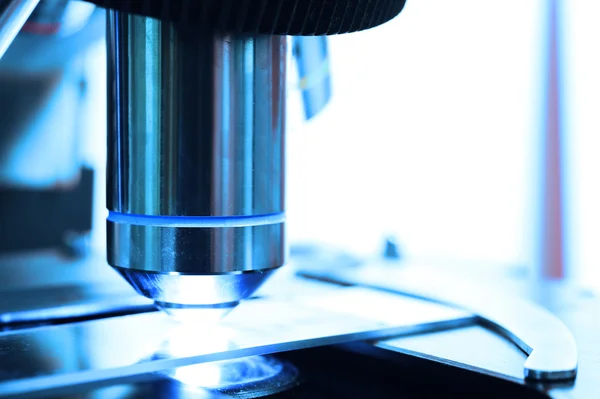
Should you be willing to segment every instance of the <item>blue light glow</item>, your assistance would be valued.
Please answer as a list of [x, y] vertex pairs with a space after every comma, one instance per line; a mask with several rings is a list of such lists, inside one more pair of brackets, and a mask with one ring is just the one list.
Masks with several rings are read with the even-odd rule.
[[237, 227], [256, 226], [276, 224], [285, 222], [286, 216], [284, 212], [271, 214], [243, 216], [166, 216], [148, 215], [128, 214], [110, 211], [107, 220], [114, 223], [122, 223], [134, 225], [168, 227], [208, 227], [212, 228], [227, 227]]

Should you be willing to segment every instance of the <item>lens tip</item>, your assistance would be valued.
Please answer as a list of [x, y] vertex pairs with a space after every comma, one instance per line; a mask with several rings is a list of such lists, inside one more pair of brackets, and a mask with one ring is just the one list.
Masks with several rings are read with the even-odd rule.
[[156, 307], [166, 313], [174, 320], [181, 323], [190, 324], [212, 324], [218, 322], [235, 308], [239, 302], [228, 303], [224, 304], [206, 305], [184, 305], [161, 302], [155, 302]]

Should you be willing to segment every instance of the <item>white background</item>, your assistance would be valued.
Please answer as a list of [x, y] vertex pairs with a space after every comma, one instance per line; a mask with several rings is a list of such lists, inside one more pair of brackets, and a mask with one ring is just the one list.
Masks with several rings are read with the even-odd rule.
[[[323, 113], [307, 124], [298, 123], [300, 109], [291, 109], [288, 173], [289, 231], [291, 241], [318, 241], [340, 246], [364, 255], [379, 251], [385, 234], [395, 234], [408, 258], [472, 262], [536, 268], [534, 249], [537, 237], [538, 156], [542, 132], [546, 1], [416, 0], [408, 0], [404, 12], [392, 22], [371, 31], [331, 38], [330, 47], [334, 98]], [[600, 287], [600, 40], [600, 1], [572, 0], [563, 7], [566, 126], [566, 166], [567, 264], [569, 276]], [[91, 106], [95, 141], [89, 156], [97, 164], [103, 164], [105, 136], [105, 91], [103, 46], [98, 46], [89, 56], [94, 78], [90, 88], [97, 99]], [[102, 183], [98, 185], [97, 243], [103, 243], [104, 192]]]

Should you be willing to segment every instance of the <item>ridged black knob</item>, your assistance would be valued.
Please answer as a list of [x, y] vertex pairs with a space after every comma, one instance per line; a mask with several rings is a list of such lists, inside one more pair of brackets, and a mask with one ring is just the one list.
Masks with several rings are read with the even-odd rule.
[[383, 24], [398, 15], [404, 6], [406, 0], [87, 0], [100, 6], [117, 10], [195, 26], [200, 30], [217, 31], [232, 33], [299, 35], [330, 35], [360, 31]]

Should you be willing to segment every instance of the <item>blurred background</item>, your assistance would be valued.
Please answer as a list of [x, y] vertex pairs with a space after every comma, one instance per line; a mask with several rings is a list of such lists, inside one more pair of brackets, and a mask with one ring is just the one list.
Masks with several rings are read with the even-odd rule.
[[[326, 109], [310, 122], [303, 122], [297, 93], [292, 92], [289, 103], [288, 180], [289, 243], [321, 242], [364, 256], [380, 253], [385, 237], [395, 237], [404, 258], [426, 262], [470, 264], [480, 267], [512, 268], [516, 273], [571, 278], [596, 289], [600, 289], [600, 178], [600, 56], [598, 50], [600, 3], [594, 0], [559, 1], [555, 0], [500, 1], [460, 0], [409, 0], [401, 16], [380, 28], [348, 36], [330, 37], [329, 44], [333, 97]], [[93, 247], [104, 248], [104, 176], [106, 116], [105, 44], [97, 43], [86, 56], [85, 63], [90, 76], [85, 116], [91, 118], [84, 144], [84, 158], [98, 170], [93, 239]]]

